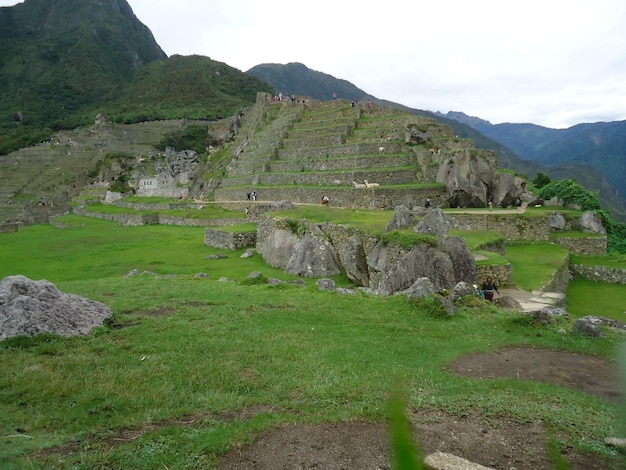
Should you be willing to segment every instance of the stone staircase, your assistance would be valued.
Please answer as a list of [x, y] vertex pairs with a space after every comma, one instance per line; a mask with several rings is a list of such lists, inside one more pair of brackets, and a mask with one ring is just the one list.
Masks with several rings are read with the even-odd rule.
[[[450, 128], [430, 119], [392, 108], [368, 107], [363, 104], [353, 104], [345, 100], [318, 102], [303, 99], [296, 102], [274, 102], [266, 95], [260, 93], [257, 102], [244, 117], [243, 125], [233, 146], [233, 157], [220, 188], [215, 190], [214, 197], [217, 202], [244, 200], [247, 192], [256, 191], [259, 201], [289, 200], [294, 203], [306, 203], [319, 204], [323, 195], [330, 197], [331, 205], [358, 208], [393, 208], [401, 203], [409, 207], [420, 204], [428, 197], [437, 205], [444, 205], [446, 196], [444, 185], [435, 183], [438, 169], [449, 153], [474, 147], [470, 140], [458, 139]], [[410, 126], [416, 127], [429, 139], [418, 143], [407, 141], [407, 133]], [[355, 188], [353, 181], [363, 185], [365, 180], [379, 185], [374, 188]]]

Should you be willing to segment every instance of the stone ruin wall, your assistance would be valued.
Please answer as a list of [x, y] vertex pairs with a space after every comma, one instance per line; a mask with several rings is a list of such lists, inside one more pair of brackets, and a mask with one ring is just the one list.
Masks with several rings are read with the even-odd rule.
[[205, 237], [204, 244], [207, 246], [223, 249], [234, 250], [247, 247], [252, 247], [256, 246], [257, 232], [246, 232], [234, 233], [212, 228], [207, 228], [205, 232]]
[[579, 237], [559, 237], [554, 239], [555, 242], [564, 247], [573, 254], [584, 255], [597, 255], [606, 253], [608, 248], [608, 240], [606, 236], [604, 237], [587, 237], [583, 238]]

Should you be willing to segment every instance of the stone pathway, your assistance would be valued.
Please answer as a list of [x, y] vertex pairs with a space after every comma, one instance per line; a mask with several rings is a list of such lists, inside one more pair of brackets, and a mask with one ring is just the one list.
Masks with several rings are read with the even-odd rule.
[[553, 292], [534, 291], [530, 292], [519, 289], [511, 288], [500, 288], [500, 295], [509, 295], [518, 301], [524, 311], [536, 311], [548, 306], [565, 306], [565, 293]]

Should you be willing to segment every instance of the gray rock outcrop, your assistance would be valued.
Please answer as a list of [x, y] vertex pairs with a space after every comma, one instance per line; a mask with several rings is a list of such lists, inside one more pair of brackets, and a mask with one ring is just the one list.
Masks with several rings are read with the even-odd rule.
[[285, 273], [294, 274], [305, 277], [319, 277], [339, 274], [342, 270], [340, 265], [334, 248], [327, 239], [323, 237], [323, 234], [317, 234], [307, 233], [298, 243], [295, 247], [294, 251], [285, 268]]
[[[421, 277], [429, 278], [437, 290], [451, 289], [456, 283], [463, 281], [471, 283], [475, 282], [476, 274], [475, 262], [463, 239], [455, 237], [444, 237], [431, 243], [422, 243], [407, 250], [396, 244], [383, 242], [378, 239], [340, 225], [325, 224], [314, 224], [303, 220], [298, 222], [281, 219], [264, 218], [257, 226], [257, 250], [268, 264], [274, 267], [284, 268], [285, 272], [306, 277], [322, 277], [334, 275], [344, 271], [351, 280], [371, 293], [388, 296], [408, 289]], [[448, 225], [459, 227], [458, 223]]]
[[[433, 246], [423, 243], [416, 246], [407, 251], [394, 245], [386, 245], [379, 243], [368, 256], [368, 264], [373, 272], [370, 276], [370, 287], [372, 292], [382, 295], [390, 295], [407, 289], [417, 280], [422, 277], [428, 277], [438, 290], [450, 289], [459, 281], [474, 282], [476, 275], [474, 260], [462, 239], [458, 242], [453, 241], [451, 236], [444, 240], [440, 240], [438, 246]], [[453, 261], [454, 256], [460, 258]], [[464, 254], [461, 247], [465, 247]]]
[[273, 219], [267, 218], [263, 218], [257, 225], [257, 250], [268, 264], [275, 268], [285, 268], [292, 256], [296, 246], [300, 241], [298, 236], [287, 226], [277, 225]]
[[478, 297], [480, 295], [478, 289], [471, 284], [461, 281], [455, 285], [449, 298], [452, 302], [462, 299], [463, 297], [470, 296]]
[[524, 196], [524, 188], [523, 190], [524, 179], [508, 173], [494, 173], [493, 180], [493, 185], [491, 189], [491, 197], [494, 205], [502, 207], [514, 206], [518, 205], [516, 201], [520, 202]]
[[369, 287], [369, 272], [367, 262], [367, 258], [363, 244], [358, 236], [354, 235], [340, 242], [337, 251], [341, 263], [349, 278], [359, 286]]
[[0, 283], [0, 340], [20, 335], [33, 336], [44, 333], [57, 334], [64, 337], [88, 334], [94, 327], [102, 325], [104, 321], [112, 316], [112, 310], [104, 304], [77, 295], [62, 293], [53, 284], [46, 280], [34, 281], [22, 275], [5, 277]]
[[523, 311], [523, 307], [519, 301], [513, 297], [509, 295], [502, 295], [493, 299], [493, 303], [499, 307], [504, 309], [516, 311]]
[[457, 154], [449, 157], [440, 167], [435, 181], [446, 184], [448, 198], [448, 202], [451, 207], [484, 207], [486, 203], [489, 191], [493, 184], [492, 178], [493, 172], [487, 161], [482, 158], [473, 158], [470, 154], [470, 150], [467, 149]]
[[444, 214], [440, 208], [432, 209], [414, 226], [414, 232], [439, 236], [447, 235], [448, 231], [452, 229], [467, 230], [471, 230], [470, 226], [462, 222], [451, 216]]

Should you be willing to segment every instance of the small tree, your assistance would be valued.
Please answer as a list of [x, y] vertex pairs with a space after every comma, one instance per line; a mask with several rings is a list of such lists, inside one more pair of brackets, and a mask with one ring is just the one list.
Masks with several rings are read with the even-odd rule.
[[552, 181], [550, 177], [546, 174], [540, 171], [535, 177], [532, 181], [533, 185], [538, 189], [541, 189]]

